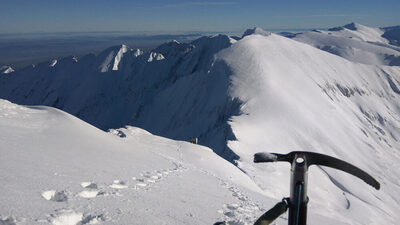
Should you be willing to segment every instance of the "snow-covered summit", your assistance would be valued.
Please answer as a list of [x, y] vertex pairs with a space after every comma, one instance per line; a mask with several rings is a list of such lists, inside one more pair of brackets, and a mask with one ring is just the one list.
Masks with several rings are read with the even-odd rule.
[[122, 44], [117, 46], [111, 47], [107, 49], [99, 54], [99, 57], [101, 60], [99, 67], [98, 67], [101, 72], [107, 72], [111, 70], [115, 71], [119, 69], [119, 65], [125, 53], [129, 50], [127, 46]]
[[49, 65], [50, 67], [54, 67], [57, 63], [58, 61], [55, 59], [51, 61]]
[[[381, 28], [377, 28], [365, 26], [360, 24], [356, 23], [353, 22], [340, 27], [337, 27], [328, 29], [327, 33], [331, 35], [343, 37], [352, 38], [363, 41], [382, 43], [387, 44], [388, 42], [385, 38], [381, 37], [384, 32]], [[322, 31], [320, 32], [324, 32], [326, 31]]]
[[242, 38], [244, 38], [246, 36], [255, 34], [264, 36], [268, 36], [271, 35], [271, 32], [266, 31], [261, 28], [257, 27], [255, 27], [251, 29], [248, 29], [243, 33]]
[[389, 44], [389, 40], [383, 37], [384, 32], [382, 29], [369, 27], [354, 23], [352, 23], [347, 25], [330, 29], [326, 31], [319, 30], [297, 34], [293, 37], [295, 40], [309, 44], [320, 49], [342, 57], [352, 61], [366, 64], [379, 65], [400, 65], [400, 48]]
[[9, 66], [2, 66], [0, 69], [0, 74], [8, 74], [14, 72], [14, 69]]

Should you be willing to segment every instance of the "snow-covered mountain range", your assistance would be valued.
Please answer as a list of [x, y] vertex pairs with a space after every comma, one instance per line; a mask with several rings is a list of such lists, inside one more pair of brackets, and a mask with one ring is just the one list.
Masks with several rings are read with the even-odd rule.
[[384, 28], [386, 29], [368, 27], [356, 23], [352, 23], [341, 27], [332, 28], [326, 31], [321, 30], [317, 30], [310, 32], [295, 34], [295, 40], [309, 44], [320, 49], [343, 57], [351, 61], [366, 64], [379, 65], [400, 66], [400, 46], [397, 41], [400, 40], [400, 34], [395, 35], [395, 31], [399, 32], [400, 28]]
[[[209, 147], [216, 153], [234, 164], [247, 175], [249, 181], [235, 185], [252, 187], [250, 193], [261, 193], [268, 204], [288, 195], [289, 165], [253, 165], [252, 154], [261, 151], [284, 153], [296, 150], [320, 152], [343, 159], [362, 168], [380, 181], [382, 189], [377, 191], [353, 177], [340, 172], [320, 167], [310, 169], [309, 206], [310, 224], [395, 224], [400, 218], [397, 212], [400, 208], [399, 160], [400, 120], [400, 53], [398, 27], [379, 29], [353, 23], [325, 31], [320, 30], [290, 35], [291, 39], [258, 28], [247, 30], [241, 38], [224, 35], [206, 36], [189, 43], [168, 42], [148, 52], [122, 45], [109, 48], [98, 55], [91, 54], [78, 59], [72, 56], [43, 63], [20, 70], [0, 73], [0, 97], [19, 104], [52, 106], [69, 113], [105, 131], [109, 129], [127, 141], [131, 140], [141, 143], [141, 136], [130, 137], [129, 132], [138, 128], [120, 128], [129, 125], [142, 128], [153, 134], [173, 139], [187, 141], [191, 137], [197, 137], [200, 144]], [[21, 124], [25, 109], [4, 101], [5, 108], [16, 107], [19, 115], [12, 120], [4, 119], [3, 124]], [[241, 218], [237, 212], [223, 214], [227, 219], [242, 223], [249, 223], [253, 217]], [[7, 140], [15, 136], [16, 141], [29, 135], [18, 135], [19, 131], [1, 140], [8, 146], [13, 144]], [[2, 109], [1, 113], [5, 119], [11, 112]], [[41, 125], [36, 127], [47, 126], [46, 119], [40, 119]], [[174, 223], [184, 223], [191, 220], [180, 221], [177, 215]], [[97, 130], [99, 137], [110, 135]], [[19, 129], [11, 127], [0, 132]], [[57, 119], [52, 118], [49, 123], [56, 123]], [[160, 147], [156, 146], [153, 151], [157, 152]], [[219, 165], [211, 164], [213, 169]], [[74, 147], [80, 149], [79, 144]]]

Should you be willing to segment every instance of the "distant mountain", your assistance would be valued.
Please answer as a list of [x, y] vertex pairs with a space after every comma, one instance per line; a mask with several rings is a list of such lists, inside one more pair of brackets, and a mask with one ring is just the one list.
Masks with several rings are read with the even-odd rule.
[[391, 26], [393, 27], [389, 27], [381, 28], [385, 31], [382, 37], [386, 38], [389, 42], [389, 43], [393, 45], [400, 46], [400, 26]]
[[246, 36], [252, 35], [255, 34], [266, 36], [268, 36], [272, 33], [270, 32], [266, 31], [258, 27], [255, 27], [251, 29], [247, 29], [242, 36], [242, 38]]
[[1, 67], [0, 68], [0, 74], [6, 74], [14, 72], [14, 69], [9, 66], [3, 66]]
[[395, 38], [388, 38], [396, 36], [390, 34], [396, 32], [396, 30], [390, 31], [386, 31], [380, 28], [372, 28], [355, 23], [351, 23], [343, 26], [332, 28], [327, 31], [319, 30], [297, 34], [294, 38], [295, 40], [309, 44], [320, 49], [345, 58], [351, 61], [365, 64], [399, 66], [400, 64], [400, 47], [393, 45], [397, 43]]

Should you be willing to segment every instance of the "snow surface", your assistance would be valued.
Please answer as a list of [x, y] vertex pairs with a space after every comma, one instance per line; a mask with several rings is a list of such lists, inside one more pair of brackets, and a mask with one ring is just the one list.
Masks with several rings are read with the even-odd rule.
[[[309, 46], [275, 34], [267, 37], [256, 35], [246, 37], [231, 47], [218, 53], [218, 59], [224, 61], [232, 70], [230, 93], [232, 97], [240, 99], [243, 103], [241, 108], [242, 114], [232, 118], [230, 124], [237, 140], [230, 141], [228, 145], [239, 157], [239, 167], [245, 171], [271, 196], [288, 196], [289, 165], [253, 165], [252, 156], [255, 152], [266, 151], [284, 153], [295, 150], [304, 150], [328, 154], [348, 161], [367, 171], [382, 183], [382, 190], [377, 191], [356, 178], [339, 171], [317, 167], [311, 168], [309, 178], [309, 211], [316, 211], [326, 216], [333, 212], [332, 216], [347, 223], [368, 224], [395, 224], [399, 219], [397, 211], [400, 209], [398, 192], [399, 188], [398, 178], [400, 174], [397, 168], [400, 154], [399, 149], [400, 126], [399, 107], [400, 102], [398, 88], [400, 77], [400, 67], [381, 67], [356, 64]], [[314, 218], [310, 217], [310, 223], [319, 224]]]
[[217, 221], [232, 221], [238, 224], [249, 224], [262, 214], [268, 205], [276, 201], [264, 196], [254, 182], [236, 167], [219, 157], [208, 148], [183, 142], [174, 141], [152, 135], [138, 128], [130, 127], [117, 130], [126, 134], [124, 139], [113, 133], [106, 133], [74, 117], [56, 109], [41, 106], [25, 107], [16, 105], [4, 100], [0, 100], [0, 175], [1, 179], [0, 194], [0, 224], [49, 224], [60, 225], [93, 224], [212, 224]]
[[[252, 164], [253, 153], [262, 151], [283, 153], [300, 150], [324, 153], [347, 161], [365, 170], [381, 182], [381, 190], [377, 191], [358, 179], [339, 171], [321, 167], [311, 167], [309, 173], [309, 224], [395, 224], [399, 221], [400, 201], [399, 164], [400, 112], [400, 67], [391, 65], [381, 57], [387, 53], [396, 58], [397, 47], [379, 39], [380, 30], [367, 29], [356, 24], [329, 32], [346, 32], [354, 38], [337, 35], [315, 33], [305, 34], [305, 40], [287, 38], [273, 34], [265, 36], [253, 32], [241, 39], [223, 35], [205, 36], [188, 44], [171, 41], [151, 51], [135, 56], [133, 51], [127, 51], [119, 62], [117, 71], [109, 70], [103, 73], [99, 70], [112, 51], [111, 66], [120, 46], [113, 47], [96, 56], [88, 55], [75, 62], [69, 57], [59, 60], [56, 70], [49, 68], [47, 63], [14, 72], [12, 76], [0, 76], [0, 97], [22, 104], [44, 104], [62, 109], [104, 130], [132, 125], [138, 126], [149, 131], [130, 126], [105, 133], [74, 118], [64, 123], [59, 117], [55, 121], [62, 127], [50, 132], [21, 135], [7, 132], [27, 132], [26, 126], [36, 124], [18, 119], [3, 124], [21, 125], [21, 129], [4, 126], [6, 146], [16, 146], [10, 156], [35, 143], [48, 146], [48, 150], [39, 151], [42, 162], [49, 162], [71, 175], [68, 185], [60, 181], [50, 185], [31, 185], [40, 200], [42, 192], [66, 193], [67, 202], [47, 201], [55, 204], [77, 202], [49, 215], [73, 215], [85, 219], [87, 215], [99, 222], [122, 223], [115, 218], [128, 222], [128, 213], [118, 213], [115, 204], [105, 208], [111, 219], [99, 211], [89, 212], [96, 203], [85, 208], [78, 202], [102, 199], [105, 195], [126, 200], [119, 209], [136, 208], [129, 200], [136, 196], [143, 210], [133, 214], [145, 221], [159, 221], [155, 218], [162, 214], [166, 224], [206, 224], [225, 219], [248, 222], [258, 213], [252, 210], [248, 219], [246, 213], [237, 214], [247, 210], [225, 211], [242, 205], [243, 193], [260, 208], [267, 209], [282, 198], [289, 196], [289, 164]], [[130, 192], [134, 183], [136, 190], [152, 189], [164, 180], [167, 184], [163, 193], [170, 197], [161, 203], [154, 204], [154, 199], [164, 199], [160, 191], [152, 195], [153, 201], [144, 201], [146, 195]], [[237, 165], [240, 170], [223, 160], [206, 148], [153, 136], [148, 132], [179, 140], [187, 140], [191, 137], [198, 137], [200, 144], [210, 147], [214, 152]], [[52, 222], [40, 210], [33, 216], [11, 213], [3, 214], [4, 221], [22, 218], [40, 218]], [[334, 54], [312, 47], [322, 42], [328, 46], [347, 49]], [[228, 190], [240, 190], [240, 195], [236, 192], [228, 195], [217, 180], [230, 181], [232, 175], [241, 177], [230, 182]], [[170, 167], [187, 172], [188, 176], [178, 175], [174, 181], [163, 178], [171, 173]], [[240, 201], [228, 203], [219, 210], [213, 204], [225, 202], [227, 195]], [[164, 60], [148, 62], [153, 53], [163, 54]], [[200, 186], [208, 191], [200, 198], [193, 190]], [[38, 129], [51, 125], [53, 120], [45, 118]], [[69, 146], [69, 148], [60, 147], [60, 152], [52, 154], [51, 146]], [[97, 189], [81, 187], [88, 182], [96, 184]], [[195, 207], [196, 217], [190, 218], [189, 207]], [[48, 170], [31, 171], [33, 178]], [[29, 163], [23, 161], [14, 168], [25, 168]], [[195, 198], [201, 204], [189, 204], [187, 200]], [[41, 108], [43, 112], [56, 112], [60, 112], [50, 108]], [[174, 210], [166, 212], [166, 208], [189, 213], [183, 216]], [[13, 185], [23, 181], [16, 179], [6, 183]], [[206, 175], [199, 171], [209, 171], [218, 177]], [[33, 109], [12, 105], [22, 111]], [[179, 167], [182, 155], [186, 166]], [[29, 141], [35, 137], [42, 138], [40, 142]], [[85, 176], [77, 171], [88, 171], [89, 176]], [[204, 161], [197, 161], [200, 151]], [[176, 198], [177, 193], [183, 194], [183, 198]], [[15, 159], [23, 159], [21, 152]], [[143, 213], [152, 220], [144, 220]], [[284, 218], [277, 224], [285, 224]], [[247, 202], [246, 207], [254, 207]]]
[[359, 40], [369, 42], [378, 42], [386, 44], [388, 44], [388, 40], [381, 36], [384, 34], [384, 30], [380, 28], [369, 27], [356, 23], [352, 22], [354, 23], [347, 24], [341, 27], [338, 27], [329, 29], [329, 32], [331, 32], [331, 35], [350, 38], [358, 39]]

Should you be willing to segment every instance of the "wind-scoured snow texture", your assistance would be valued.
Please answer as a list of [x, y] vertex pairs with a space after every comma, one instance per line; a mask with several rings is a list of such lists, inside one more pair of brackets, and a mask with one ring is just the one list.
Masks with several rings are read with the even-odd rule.
[[[271, 196], [288, 196], [290, 171], [288, 163], [254, 165], [251, 158], [255, 152], [269, 152], [286, 153], [292, 151], [310, 151], [324, 153], [347, 161], [365, 170], [381, 182], [381, 190], [377, 191], [357, 178], [339, 171], [322, 167], [311, 167], [309, 171], [309, 212], [317, 212], [338, 221], [342, 224], [396, 224], [399, 220], [400, 200], [399, 193], [400, 184], [398, 180], [400, 173], [398, 169], [400, 158], [399, 146], [400, 130], [399, 88], [400, 82], [400, 67], [372, 66], [354, 63], [299, 42], [273, 34], [269, 36], [252, 35], [244, 38], [231, 47], [220, 52], [216, 60], [225, 62], [232, 72], [230, 94], [232, 98], [238, 98], [242, 103], [240, 115], [232, 118], [230, 123], [237, 140], [229, 142], [229, 146], [240, 158], [238, 166], [257, 182]], [[309, 216], [310, 224], [323, 224], [315, 217]]]
[[1, 179], [0, 192], [0, 224], [44, 224], [65, 225], [88, 224], [212, 224], [217, 221], [231, 221], [235, 224], [251, 224], [262, 214], [264, 209], [276, 201], [264, 195], [254, 182], [237, 168], [205, 147], [158, 137], [138, 128], [130, 127], [117, 130], [125, 134], [125, 138], [102, 131], [72, 116], [54, 108], [40, 106], [24, 107], [0, 99], [0, 175]]
[[143, 53], [139, 50], [133, 51], [123, 45], [110, 48], [97, 55], [88, 55], [81, 58], [76, 62], [69, 57], [59, 60], [53, 67], [49, 67], [49, 62], [26, 68], [11, 75], [0, 79], [0, 97], [5, 98], [15, 103], [33, 105], [46, 105], [56, 107], [72, 114], [104, 130], [122, 127], [129, 124], [141, 127], [155, 134], [174, 139], [187, 140], [191, 137], [197, 137], [201, 144], [212, 148], [219, 154], [232, 161], [236, 156], [226, 147], [226, 141], [235, 139], [227, 122], [232, 115], [238, 115], [240, 102], [227, 96], [229, 85], [229, 78], [223, 67], [210, 73], [215, 53], [232, 45], [236, 41], [227, 35], [216, 35], [201, 38], [189, 44], [173, 41], [166, 43], [147, 53]]
[[400, 64], [400, 49], [398, 46], [390, 45], [388, 39], [384, 38], [384, 30], [379, 28], [373, 28], [354, 23], [352, 23], [341, 27], [332, 28], [327, 31], [319, 30], [297, 34], [295, 35], [294, 39], [311, 45], [320, 49], [345, 58], [351, 61], [365, 64], [399, 66]]

